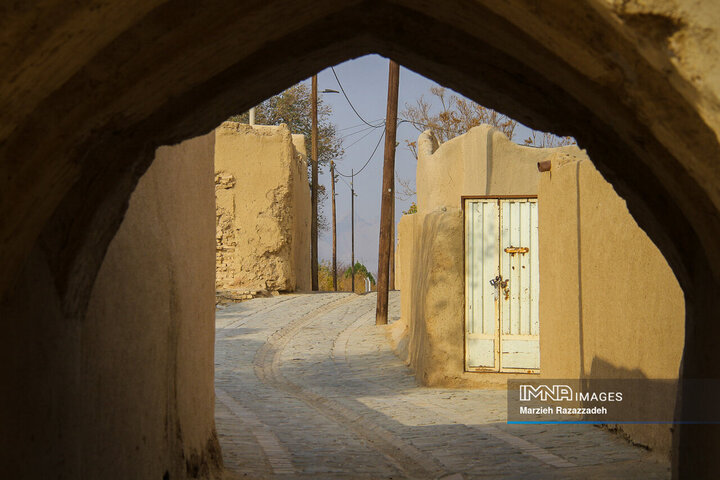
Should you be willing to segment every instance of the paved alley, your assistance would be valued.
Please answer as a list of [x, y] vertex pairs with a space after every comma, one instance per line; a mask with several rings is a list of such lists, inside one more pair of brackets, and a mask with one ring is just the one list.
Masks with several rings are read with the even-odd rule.
[[[669, 478], [668, 466], [641, 448], [634, 447], [613, 433], [588, 425], [506, 425], [504, 390], [449, 390], [418, 387], [409, 369], [391, 352], [383, 327], [374, 326], [375, 294], [321, 293], [262, 298], [218, 308], [216, 343], [216, 422], [228, 478], [377, 479], [440, 479], [455, 480], [480, 478], [599, 479]], [[390, 316], [399, 316], [399, 293], [391, 293]]]

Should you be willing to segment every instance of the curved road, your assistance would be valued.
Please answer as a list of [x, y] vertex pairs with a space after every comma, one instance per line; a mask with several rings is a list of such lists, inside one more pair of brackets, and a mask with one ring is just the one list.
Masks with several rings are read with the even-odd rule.
[[[216, 421], [228, 479], [244, 478], [363, 479], [418, 479], [531, 478], [634, 479], [669, 478], [668, 466], [640, 448], [634, 447], [613, 434], [587, 425], [550, 426], [505, 424], [505, 393], [497, 390], [445, 390], [418, 387], [410, 370], [391, 352], [383, 327], [374, 327], [375, 294], [359, 296], [342, 292], [288, 295], [253, 300], [219, 309], [216, 318]], [[393, 291], [390, 302], [390, 315], [399, 316], [399, 293]]]

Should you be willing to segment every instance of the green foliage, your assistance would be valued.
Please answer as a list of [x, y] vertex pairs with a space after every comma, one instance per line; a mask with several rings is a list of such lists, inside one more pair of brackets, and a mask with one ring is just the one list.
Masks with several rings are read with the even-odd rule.
[[[318, 285], [320, 291], [333, 291], [333, 284], [332, 265], [330, 260], [321, 260], [318, 265]], [[352, 285], [351, 270], [347, 263], [342, 261], [338, 261], [337, 269], [338, 273], [338, 277], [337, 281], [338, 287], [338, 291], [343, 291], [348, 292], [352, 291]], [[356, 269], [355, 280], [355, 293], [365, 293], [364, 278], [369, 278], [373, 286], [375, 281], [371, 273], [363, 266], [359, 262], [355, 265], [363, 267]]]
[[345, 271], [344, 276], [349, 279], [353, 273], [356, 275], [360, 275], [365, 278], [369, 279], [372, 285], [375, 285], [375, 280], [371, 272], [369, 272], [365, 266], [359, 262], [355, 262], [354, 269], [349, 267]]
[[417, 206], [415, 202], [412, 202], [408, 210], [401, 212], [404, 214], [412, 214], [417, 213]]
[[321, 291], [333, 291], [333, 282], [332, 265], [329, 260], [324, 260], [318, 263], [318, 289]]

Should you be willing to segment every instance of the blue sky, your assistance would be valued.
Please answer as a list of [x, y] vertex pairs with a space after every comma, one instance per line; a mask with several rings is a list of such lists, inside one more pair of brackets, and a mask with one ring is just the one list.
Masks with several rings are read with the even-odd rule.
[[[376, 274], [377, 268], [380, 206], [384, 142], [381, 143], [369, 164], [355, 179], [356, 200], [355, 205], [355, 258]], [[382, 123], [386, 112], [388, 73], [388, 60], [378, 55], [370, 55], [335, 65], [335, 70], [350, 100], [363, 118], [373, 124]], [[342, 94], [321, 94], [324, 101], [332, 107], [332, 122], [336, 125], [343, 140], [346, 155], [337, 161], [337, 168], [341, 173], [350, 174], [352, 168], [357, 172], [369, 159], [383, 132], [382, 128], [370, 129], [356, 115]], [[350, 262], [350, 196], [349, 179], [344, 178], [336, 184], [336, 199], [338, 234], [338, 261]], [[416, 141], [420, 132], [407, 122], [398, 126], [397, 139], [399, 143], [396, 153], [396, 177], [415, 182], [416, 160], [406, 146], [406, 141]], [[403, 110], [406, 104], [414, 104], [421, 95], [430, 100], [429, 89], [437, 83], [405, 68], [401, 68], [399, 90], [399, 112]], [[318, 90], [331, 89], [340, 90], [332, 71], [328, 68], [318, 73]], [[321, 233], [319, 244], [319, 259], [332, 259], [332, 240], [331, 231]], [[395, 216], [397, 222], [415, 199], [397, 200]], [[518, 124], [516, 139], [527, 138], [527, 129]], [[328, 171], [318, 180], [330, 190], [330, 176]], [[329, 220], [331, 214], [330, 199], [323, 207]]]

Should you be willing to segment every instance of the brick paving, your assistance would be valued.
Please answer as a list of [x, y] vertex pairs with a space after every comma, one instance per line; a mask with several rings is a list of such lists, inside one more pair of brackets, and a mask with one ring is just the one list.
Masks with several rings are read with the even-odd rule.
[[[668, 465], [646, 451], [633, 446], [612, 433], [587, 425], [506, 425], [505, 420], [506, 398], [502, 390], [429, 389], [417, 386], [411, 371], [391, 352], [383, 327], [374, 326], [375, 294], [322, 293], [262, 298], [219, 308], [216, 317], [216, 422], [228, 479], [439, 479], [452, 480], [498, 478], [523, 479], [669, 479]], [[390, 316], [399, 316], [399, 293], [391, 292]]]

